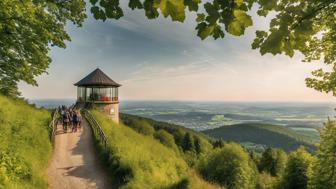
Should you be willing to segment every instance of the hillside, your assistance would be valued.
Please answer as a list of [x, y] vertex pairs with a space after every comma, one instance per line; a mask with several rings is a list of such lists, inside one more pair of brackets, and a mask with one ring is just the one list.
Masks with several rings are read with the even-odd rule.
[[49, 111], [42, 109], [38, 109], [21, 100], [13, 100], [6, 97], [0, 96], [0, 176], [0, 188], [13, 189], [19, 188], [34, 189], [36, 188], [41, 189], [48, 187], [45, 177], [45, 170], [52, 151], [52, 146], [49, 138], [48, 125], [51, 118]]
[[[131, 188], [135, 189], [139, 188], [194, 189], [214, 189], [221, 188], [203, 180], [190, 166], [194, 158], [193, 154], [198, 153], [200, 154], [212, 149], [212, 145], [204, 138], [201, 138], [202, 134], [198, 135], [191, 131], [190, 132], [177, 126], [169, 127], [162, 123], [155, 123], [150, 120], [134, 116], [123, 114], [121, 116], [122, 123], [118, 125], [96, 110], [91, 112], [101, 126], [107, 137], [108, 142], [107, 149], [102, 148], [102, 145], [98, 148], [105, 163], [109, 174], [118, 188]], [[193, 143], [191, 149], [184, 143], [185, 135], [192, 138], [188, 141]], [[198, 150], [194, 150], [194, 144], [198, 145]]]
[[297, 149], [301, 145], [305, 146], [310, 151], [314, 151], [316, 148], [310, 138], [304, 135], [301, 135], [293, 130], [286, 127], [267, 124], [263, 124], [252, 123], [248, 124], [240, 124], [227, 126], [223, 126], [219, 128], [212, 129], [203, 131], [203, 133], [211, 137], [218, 139], [222, 139], [226, 141], [232, 141], [241, 143], [250, 142], [277, 148], [281, 148], [287, 151], [292, 151]]

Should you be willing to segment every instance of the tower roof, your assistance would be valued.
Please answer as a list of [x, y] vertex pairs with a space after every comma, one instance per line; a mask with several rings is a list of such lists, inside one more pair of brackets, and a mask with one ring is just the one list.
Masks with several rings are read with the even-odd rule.
[[120, 87], [121, 85], [115, 82], [102, 71], [98, 68], [96, 69], [88, 75], [73, 85], [78, 86], [105, 86]]

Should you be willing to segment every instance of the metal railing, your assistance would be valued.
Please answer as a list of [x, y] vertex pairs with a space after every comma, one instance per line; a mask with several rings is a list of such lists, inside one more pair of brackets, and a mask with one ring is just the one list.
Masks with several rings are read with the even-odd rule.
[[106, 150], [107, 143], [107, 139], [106, 136], [104, 132], [99, 124], [90, 112], [89, 110], [83, 109], [82, 108], [82, 113], [86, 119], [89, 123], [92, 129], [93, 129], [94, 135], [99, 137], [99, 143], [100, 141]]
[[50, 135], [50, 139], [53, 144], [54, 144], [55, 137], [57, 128], [57, 124], [59, 120], [59, 112], [60, 108], [56, 108], [53, 113], [52, 119], [49, 125], [50, 133], [51, 131]]

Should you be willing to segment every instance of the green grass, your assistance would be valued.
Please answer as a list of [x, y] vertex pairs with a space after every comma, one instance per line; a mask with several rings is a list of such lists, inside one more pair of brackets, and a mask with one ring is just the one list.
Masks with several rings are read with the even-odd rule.
[[[182, 153], [176, 149], [176, 146], [172, 145], [171, 142], [172, 138], [166, 133], [162, 134], [162, 129], [160, 132], [162, 136], [155, 139], [155, 133], [147, 132], [152, 125], [151, 123], [141, 120], [137, 123], [141, 125], [129, 127], [122, 124], [116, 124], [98, 111], [92, 110], [93, 115], [101, 126], [108, 138], [108, 149], [106, 150], [99, 148], [105, 161], [108, 165], [108, 170], [109, 174], [119, 188], [128, 188], [137, 189], [148, 188], [152, 189], [159, 188], [200, 189], [216, 189], [221, 187], [219, 187], [206, 182], [193, 172], [184, 159]], [[162, 137], [167, 137], [167, 140], [164, 139], [164, 143], [161, 143]], [[145, 130], [140, 128], [143, 123]], [[195, 183], [199, 183], [199, 186], [195, 186]]]
[[42, 189], [48, 187], [45, 177], [45, 172], [52, 150], [52, 146], [49, 138], [48, 125], [51, 118], [50, 112], [46, 110], [36, 108], [21, 100], [14, 100], [1, 96], [0, 97], [0, 188], [11, 189], [20, 189], [25, 188], [30, 189]]

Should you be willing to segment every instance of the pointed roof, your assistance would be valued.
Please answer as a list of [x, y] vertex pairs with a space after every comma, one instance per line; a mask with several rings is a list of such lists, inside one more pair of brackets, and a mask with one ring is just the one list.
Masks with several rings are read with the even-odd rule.
[[102, 71], [98, 68], [92, 72], [81, 80], [74, 84], [76, 86], [105, 86], [120, 87], [121, 85], [117, 83], [110, 78]]

